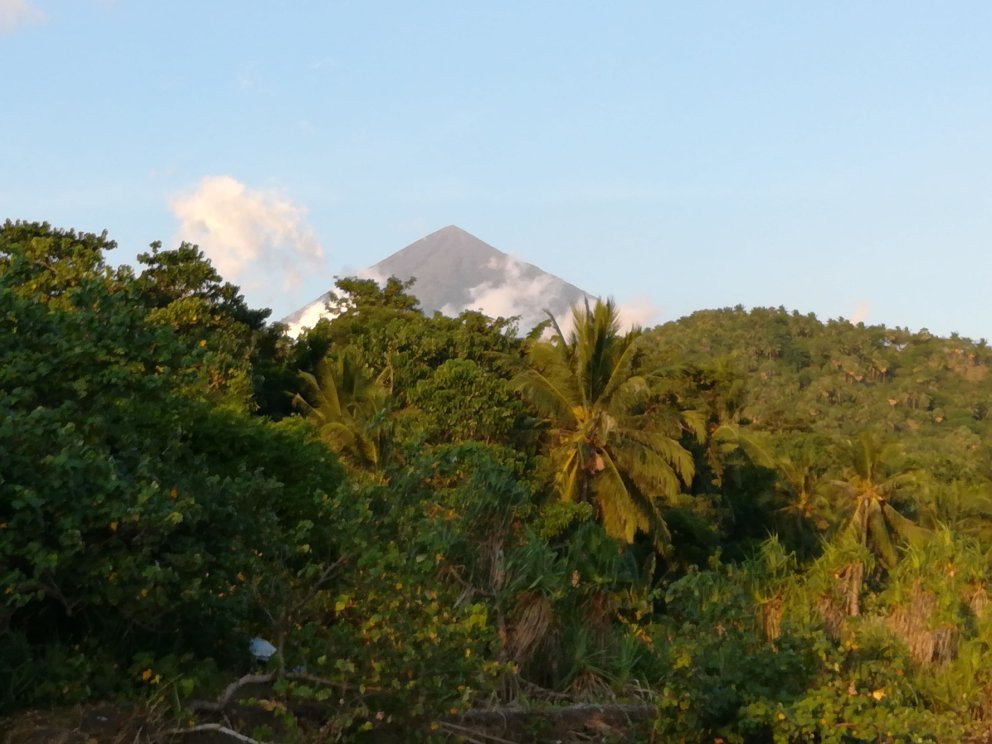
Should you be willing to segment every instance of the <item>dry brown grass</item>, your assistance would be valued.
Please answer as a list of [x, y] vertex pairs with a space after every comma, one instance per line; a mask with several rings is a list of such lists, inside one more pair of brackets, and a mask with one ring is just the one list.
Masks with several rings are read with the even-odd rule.
[[978, 618], [982, 618], [990, 600], [987, 592], [984, 586], [980, 584], [973, 584], [970, 588], [967, 599], [969, 607], [973, 614]]
[[760, 629], [765, 639], [773, 644], [781, 635], [781, 622], [784, 610], [784, 603], [782, 595], [777, 595], [761, 602], [758, 607], [758, 618]]
[[956, 658], [960, 632], [957, 627], [949, 624], [932, 628], [933, 616], [936, 605], [936, 599], [933, 594], [924, 589], [918, 580], [912, 588], [908, 601], [892, 611], [886, 619], [886, 625], [907, 647], [913, 659], [921, 664], [942, 663]]
[[553, 611], [550, 600], [541, 592], [527, 592], [518, 597], [508, 630], [510, 655], [520, 667], [525, 664], [547, 636], [553, 624]]
[[828, 635], [834, 640], [838, 640], [842, 637], [846, 624], [847, 618], [860, 615], [860, 593], [864, 580], [864, 565], [858, 560], [845, 565], [834, 572], [834, 586], [830, 591], [817, 599], [817, 608]]

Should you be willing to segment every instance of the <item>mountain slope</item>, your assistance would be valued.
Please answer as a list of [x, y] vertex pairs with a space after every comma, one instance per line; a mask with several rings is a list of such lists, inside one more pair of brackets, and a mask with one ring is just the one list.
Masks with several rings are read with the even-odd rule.
[[[591, 295], [555, 276], [500, 251], [460, 228], [452, 225], [425, 236], [371, 267], [365, 274], [381, 281], [391, 276], [405, 280], [414, 277], [416, 281], [412, 289], [425, 313], [441, 312], [453, 316], [466, 309], [478, 310], [491, 317], [520, 315], [520, 330], [526, 331], [545, 318], [544, 310], [549, 310], [557, 317], [565, 316], [572, 305]], [[284, 319], [293, 333], [316, 322], [324, 311], [326, 294]]]

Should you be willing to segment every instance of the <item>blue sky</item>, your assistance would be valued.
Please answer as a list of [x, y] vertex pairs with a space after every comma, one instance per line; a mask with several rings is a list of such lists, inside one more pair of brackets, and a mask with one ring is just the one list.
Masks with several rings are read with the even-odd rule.
[[196, 240], [255, 305], [270, 306], [278, 318], [328, 289], [334, 275], [368, 266], [432, 230], [452, 223], [593, 293], [652, 306], [659, 322], [707, 307], [768, 305], [973, 337], [992, 337], [992, 4], [985, 2], [454, 2], [261, 2], [98, 0], [0, 0], [0, 218], [46, 220], [60, 226], [110, 233], [120, 244], [117, 260], [129, 262], [152, 241]]

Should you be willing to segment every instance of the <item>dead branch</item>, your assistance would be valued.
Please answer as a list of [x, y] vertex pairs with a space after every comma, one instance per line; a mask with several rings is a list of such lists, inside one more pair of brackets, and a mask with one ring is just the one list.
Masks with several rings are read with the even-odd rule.
[[485, 742], [493, 742], [496, 744], [515, 744], [514, 742], [491, 734], [463, 726], [448, 722], [443, 722], [439, 724], [440, 729], [473, 744], [485, 744]]
[[212, 732], [221, 734], [229, 737], [244, 744], [270, 744], [240, 733], [220, 724], [212, 723], [194, 725], [184, 729], [172, 729], [162, 732], [161, 736], [175, 736], [188, 735], [203, 732]]
[[[277, 671], [266, 674], [247, 674], [236, 680], [226, 687], [216, 701], [195, 700], [191, 702], [189, 707], [192, 712], [222, 713], [227, 709], [242, 688], [252, 685], [270, 684], [281, 678], [293, 681], [307, 682], [313, 684], [336, 688], [344, 691], [355, 690], [352, 686], [303, 672], [291, 672], [280, 675]], [[376, 693], [381, 691], [380, 687], [368, 686], [363, 689], [368, 693]]]
[[275, 673], [267, 674], [247, 674], [227, 686], [215, 702], [199, 700], [190, 702], [190, 710], [194, 712], [209, 712], [220, 713], [226, 709], [240, 689], [249, 685], [271, 683], [277, 678]]
[[517, 680], [526, 691], [531, 694], [540, 697], [550, 700], [565, 701], [574, 702], [575, 697], [569, 694], [555, 691], [541, 686], [528, 680], [518, 676]]

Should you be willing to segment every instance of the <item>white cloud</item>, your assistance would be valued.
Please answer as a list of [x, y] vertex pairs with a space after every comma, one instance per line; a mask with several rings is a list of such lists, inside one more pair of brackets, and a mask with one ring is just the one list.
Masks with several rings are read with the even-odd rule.
[[326, 310], [326, 300], [323, 296], [303, 309], [298, 319], [294, 322], [288, 323], [287, 327], [287, 331], [289, 335], [295, 338], [301, 333], [304, 328], [313, 328], [320, 319], [333, 316]]
[[366, 267], [350, 273], [346, 276], [354, 276], [360, 279], [370, 279], [376, 282], [381, 287], [385, 285], [389, 277], [384, 276], [380, 271], [373, 267]]
[[[520, 315], [520, 329], [525, 332], [547, 318], [546, 309], [554, 300], [558, 293], [557, 280], [552, 276], [544, 274], [528, 278], [526, 274], [527, 265], [512, 256], [508, 256], [504, 259], [493, 258], [488, 267], [501, 271], [501, 276], [498, 281], [486, 282], [471, 288], [469, 302], [460, 307], [449, 304], [440, 309], [446, 315], [456, 315], [465, 309], [478, 310], [491, 317]], [[623, 331], [635, 325], [645, 327], [656, 323], [661, 311], [644, 296], [617, 305]], [[566, 337], [572, 328], [572, 314], [569, 310], [556, 314], [555, 319]], [[590, 305], [595, 301], [595, 297], [589, 297]]]
[[628, 301], [619, 303], [617, 308], [623, 330], [626, 330], [633, 326], [639, 326], [645, 328], [658, 324], [662, 309], [655, 305], [645, 296], [640, 296]]
[[456, 315], [464, 310], [477, 310], [490, 317], [501, 317], [520, 316], [520, 327], [524, 332], [547, 318], [545, 309], [556, 293], [555, 280], [552, 276], [544, 274], [529, 278], [525, 276], [526, 265], [512, 256], [507, 256], [502, 259], [494, 257], [488, 266], [501, 272], [500, 280], [496, 282], [485, 282], [469, 289], [469, 302], [459, 308], [449, 303], [440, 312], [449, 315]]
[[[327, 297], [323, 295], [320, 298], [298, 311], [299, 317], [293, 322], [287, 323], [287, 333], [295, 338], [306, 328], [313, 328], [321, 318], [333, 318], [336, 314], [327, 308]], [[347, 268], [341, 273], [340, 277], [356, 277], [360, 279], [370, 279], [374, 281], [381, 287], [385, 285], [388, 279], [373, 267], [361, 268], [363, 269], [354, 270]], [[331, 291], [339, 295], [345, 294], [335, 287]]]
[[850, 317], [850, 320], [854, 325], [865, 321], [869, 318], [871, 309], [870, 304], [867, 300], [862, 300], [855, 307]]
[[45, 13], [34, 5], [28, 0], [0, 0], [0, 32], [10, 32], [22, 26], [45, 21], [47, 17]]
[[212, 262], [224, 279], [240, 285], [247, 290], [255, 290], [269, 301], [296, 287], [305, 272], [323, 269], [323, 251], [313, 231], [303, 223], [307, 211], [278, 194], [250, 189], [231, 176], [212, 176], [205, 178], [192, 190], [173, 199], [171, 205], [173, 213], [181, 222], [176, 239], [197, 243]]

